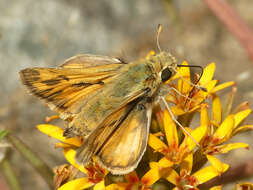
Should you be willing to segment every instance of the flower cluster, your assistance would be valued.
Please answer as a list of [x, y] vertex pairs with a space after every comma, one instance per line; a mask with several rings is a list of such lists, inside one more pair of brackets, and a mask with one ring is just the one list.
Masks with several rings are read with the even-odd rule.
[[[234, 136], [241, 132], [252, 129], [253, 125], [242, 125], [243, 122], [252, 111], [245, 103], [238, 106], [235, 110], [231, 111], [232, 100], [226, 108], [222, 108], [221, 100], [217, 94], [218, 91], [231, 86], [234, 88], [235, 82], [228, 82], [217, 85], [218, 81], [212, 79], [215, 71], [215, 64], [211, 63], [204, 69], [203, 74], [197, 85], [205, 89], [198, 88], [191, 84], [191, 79], [189, 67], [180, 67], [177, 73], [168, 83], [172, 90], [165, 99], [172, 104], [171, 109], [174, 115], [177, 119], [184, 127], [188, 134], [184, 133], [177, 125], [177, 124], [167, 109], [163, 109], [158, 106], [154, 108], [151, 126], [151, 133], [149, 134], [148, 149], [141, 162], [140, 165], [146, 165], [145, 169], [138, 167], [134, 172], [121, 176], [113, 176], [105, 169], [100, 167], [95, 160], [88, 166], [79, 165], [75, 160], [76, 148], [82, 145], [82, 139], [76, 138], [72, 138], [66, 139], [63, 135], [63, 130], [56, 126], [48, 124], [39, 125], [38, 129], [42, 132], [61, 141], [54, 146], [62, 148], [65, 157], [71, 167], [64, 166], [64, 170], [58, 168], [55, 179], [58, 190], [80, 190], [92, 187], [96, 190], [106, 189], [107, 190], [155, 189], [156, 186], [164, 186], [168, 189], [175, 189], [179, 190], [192, 189], [190, 190], [198, 189], [198, 186], [216, 177], [221, 175], [228, 170], [229, 165], [218, 159], [215, 155], [224, 154], [234, 149], [243, 148], [249, 149], [248, 144], [242, 143], [226, 143]], [[194, 115], [199, 115], [200, 122], [193, 121]], [[213, 187], [212, 189], [221, 189], [221, 187]], [[183, 64], [188, 65], [185, 61]]]

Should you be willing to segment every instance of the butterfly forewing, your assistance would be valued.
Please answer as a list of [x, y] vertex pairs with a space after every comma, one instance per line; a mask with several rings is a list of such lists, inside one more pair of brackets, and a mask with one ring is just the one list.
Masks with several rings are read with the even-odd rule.
[[94, 92], [95, 92], [99, 89], [104, 87], [106, 82], [109, 82], [110, 78], [114, 76], [118, 73], [119, 68], [123, 65], [118, 59], [104, 56], [80, 55], [69, 59], [62, 66], [58, 68], [30, 68], [20, 71], [20, 76], [21, 80], [28, 88], [31, 93], [45, 100], [53, 110], [60, 112], [60, 116], [64, 119], [75, 114], [79, 112], [82, 105], [81, 102]]

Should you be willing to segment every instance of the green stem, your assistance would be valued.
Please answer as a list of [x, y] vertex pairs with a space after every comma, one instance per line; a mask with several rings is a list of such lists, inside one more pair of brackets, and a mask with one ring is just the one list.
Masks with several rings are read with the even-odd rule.
[[53, 187], [53, 176], [54, 176], [53, 172], [49, 166], [43, 161], [40, 159], [38, 155], [37, 155], [28, 147], [17, 137], [12, 134], [9, 134], [7, 137], [10, 142], [22, 155], [23, 157], [27, 159], [30, 163], [38, 172], [44, 179], [48, 184], [51, 187]]
[[0, 163], [3, 173], [5, 176], [8, 182], [9, 186], [11, 190], [21, 190], [21, 189], [17, 176], [16, 176], [14, 171], [11, 165], [7, 159], [4, 159], [1, 163], [1, 165]]

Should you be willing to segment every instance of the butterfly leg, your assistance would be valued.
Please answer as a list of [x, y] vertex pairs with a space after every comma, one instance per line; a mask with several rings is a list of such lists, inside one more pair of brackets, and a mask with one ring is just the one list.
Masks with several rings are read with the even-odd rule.
[[168, 111], [173, 121], [182, 129], [184, 133], [188, 135], [196, 144], [197, 146], [201, 146], [199, 144], [191, 135], [181, 124], [182, 123], [178, 122], [170, 108], [167, 102], [163, 96], [160, 97], [160, 98]]

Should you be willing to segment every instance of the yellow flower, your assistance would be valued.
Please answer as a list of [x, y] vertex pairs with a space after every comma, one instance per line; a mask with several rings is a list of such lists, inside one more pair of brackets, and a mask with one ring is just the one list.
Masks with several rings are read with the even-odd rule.
[[[206, 182], [214, 178], [215, 177], [220, 175], [220, 173], [216, 171], [216, 169], [212, 166], [208, 166], [204, 168], [203, 168], [192, 174], [190, 169], [182, 167], [180, 168], [180, 172], [179, 174], [174, 170], [171, 171], [166, 177], [167, 180], [172, 183], [176, 186], [173, 190], [180, 190], [189, 189], [196, 190], [198, 189], [197, 186]], [[226, 164], [221, 165], [223, 169], [222, 173], [224, 173], [230, 167]]]
[[167, 171], [165, 168], [169, 169], [175, 165], [186, 166], [184, 167], [192, 168], [192, 161], [193, 157], [192, 150], [196, 147], [196, 143], [191, 139], [194, 138], [199, 143], [206, 133], [207, 127], [202, 125], [194, 130], [187, 129], [191, 135], [190, 138], [187, 134], [181, 144], [179, 141], [178, 132], [175, 124], [167, 110], [165, 110], [163, 114], [163, 123], [167, 144], [156, 136], [157, 135], [151, 134], [149, 136], [149, 140], [148, 142], [149, 146], [153, 148], [155, 152], [160, 152], [165, 157], [161, 158], [157, 163], [150, 162], [150, 170], [145, 174], [143, 178], [153, 179], [151, 181], [155, 181], [162, 177]]
[[[149, 190], [155, 182], [162, 178], [175, 185], [175, 190], [192, 189], [198, 189], [199, 185], [225, 172], [229, 167], [227, 164], [223, 163], [214, 156], [216, 154], [221, 154], [237, 148], [248, 148], [248, 145], [244, 143], [238, 143], [224, 144], [233, 136], [243, 131], [253, 129], [253, 125], [240, 125], [245, 118], [250, 114], [251, 110], [246, 105], [240, 105], [233, 113], [224, 116], [220, 100], [216, 93], [218, 91], [234, 84], [234, 82], [229, 82], [216, 86], [217, 80], [212, 80], [215, 68], [214, 62], [204, 69], [203, 75], [197, 84], [207, 89], [207, 91], [200, 90], [191, 86], [190, 81], [190, 70], [186, 67], [179, 68], [179, 73], [170, 80], [171, 81], [178, 78], [177, 86], [171, 82], [169, 84], [173, 89], [166, 99], [175, 105], [171, 108], [175, 116], [180, 116], [179, 118], [190, 135], [181, 135], [168, 110], [161, 111], [160, 107], [155, 107], [153, 112], [156, 117], [152, 122], [152, 129], [158, 133], [150, 133], [148, 143], [152, 150], [159, 153], [159, 157], [155, 159], [148, 157], [149, 160], [142, 159], [142, 163], [149, 165], [144, 175], [138, 176], [137, 174], [142, 173], [138, 169], [121, 177], [126, 180], [116, 182], [112, 180], [111, 184], [105, 185], [105, 178], [109, 172], [100, 167], [95, 160], [88, 166], [79, 165], [75, 160], [76, 148], [82, 145], [83, 139], [79, 137], [71, 138], [66, 139], [63, 135], [63, 130], [57, 126], [46, 124], [37, 126], [40, 131], [60, 141], [54, 145], [63, 149], [63, 152], [66, 159], [75, 170], [79, 170], [83, 177], [76, 178], [70, 173], [63, 174], [58, 179], [58, 190], [79, 190], [92, 187], [96, 190], [102, 189], [111, 190], [130, 190], [134, 189]], [[188, 128], [192, 117], [200, 111], [200, 126], [193, 129]], [[204, 103], [208, 97], [212, 97], [212, 104], [211, 119], [209, 119], [208, 112], [208, 104]], [[206, 162], [206, 157], [212, 165], [202, 168], [204, 163], [199, 162], [203, 157]]]
[[[199, 170], [192, 174], [191, 175], [193, 161], [192, 154], [189, 154], [188, 158], [185, 159], [180, 165], [180, 171], [179, 173], [171, 167], [167, 167], [161, 160], [158, 162], [154, 162], [150, 164], [151, 169], [148, 173], [153, 174], [153, 176], [157, 176], [165, 178], [165, 179], [176, 186], [173, 190], [194, 189], [198, 189], [197, 186], [208, 181], [226, 171], [230, 167], [226, 164], [222, 164], [222, 171], [218, 171], [212, 166], [208, 166]], [[147, 175], [146, 173], [144, 176]]]
[[168, 111], [166, 109], [163, 114], [163, 123], [167, 144], [160, 140], [156, 135], [152, 134], [149, 135], [149, 139], [148, 143], [150, 147], [151, 147], [157, 152], [158, 152], [162, 153], [167, 160], [172, 164], [169, 165], [179, 164], [191, 153], [194, 148], [195, 148], [196, 144], [192, 139], [193, 138], [198, 142], [203, 138], [205, 133], [206, 133], [207, 127], [205, 126], [197, 128], [196, 129], [192, 131], [189, 129], [187, 129], [190, 133], [192, 137], [191, 139], [187, 134], [182, 142], [183, 143], [179, 144], [177, 128]]
[[93, 186], [93, 189], [96, 190], [104, 189], [105, 187], [104, 182], [104, 178], [108, 173], [109, 172], [102, 168], [96, 163], [96, 161], [93, 162], [89, 165], [85, 167], [82, 165], [78, 165], [76, 162], [75, 157], [76, 151], [70, 147], [77, 147], [81, 146], [82, 142], [82, 140], [78, 138], [70, 138], [66, 139], [63, 135], [63, 130], [60, 128], [56, 126], [47, 124], [42, 124], [37, 126], [38, 129], [42, 132], [52, 137], [61, 141], [60, 143], [56, 143], [56, 147], [61, 147], [63, 148], [63, 152], [65, 157], [71, 165], [75, 167], [85, 175], [85, 177], [80, 178], [72, 180], [64, 184], [60, 187], [59, 186], [58, 190], [80, 190], [88, 188]]
[[234, 149], [243, 148], [248, 148], [248, 144], [242, 143], [238, 143], [222, 144], [227, 141], [240, 131], [242, 131], [247, 128], [248, 129], [250, 125], [240, 126], [238, 125], [251, 113], [251, 109], [246, 109], [234, 114], [229, 114], [222, 122], [222, 110], [219, 98], [217, 96], [213, 96], [212, 107], [212, 116], [211, 121], [209, 118], [206, 104], [201, 106], [201, 126], [208, 126], [208, 129], [204, 139], [200, 143], [203, 152], [207, 157], [210, 162], [218, 171], [223, 170], [221, 167], [222, 163], [213, 155], [217, 154], [221, 154], [226, 153]]
[[[172, 79], [168, 81], [168, 85], [171, 86], [171, 93], [167, 96], [167, 100], [175, 105], [171, 107], [171, 108], [174, 114], [178, 116], [183, 114], [187, 112], [192, 112], [200, 108], [200, 103], [201, 103], [206, 100], [209, 96], [210, 95], [215, 93], [227, 87], [234, 85], [235, 83], [231, 81], [232, 82], [228, 82], [218, 85], [216, 85], [218, 81], [212, 79], [215, 71], [215, 65], [216, 64], [212, 63], [205, 68], [204, 67], [203, 73], [197, 85], [203, 87], [207, 90], [206, 91], [202, 90], [199, 90], [199, 89], [195, 87], [193, 88], [191, 84], [190, 68], [188, 67], [179, 67], [178, 72]], [[172, 81], [178, 77], [178, 81], [177, 85], [174, 84], [170, 81]], [[182, 65], [187, 65], [189, 64], [185, 61]]]

